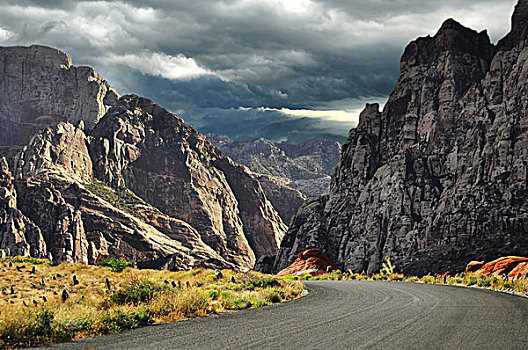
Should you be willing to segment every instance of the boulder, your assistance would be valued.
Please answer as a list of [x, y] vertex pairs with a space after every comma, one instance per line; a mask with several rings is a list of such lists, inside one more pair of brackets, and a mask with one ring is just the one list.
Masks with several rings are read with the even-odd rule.
[[294, 275], [298, 275], [311, 274], [312, 276], [316, 276], [335, 270], [336, 268], [333, 262], [325, 255], [324, 255], [320, 249], [309, 249], [299, 254], [297, 260], [292, 264], [286, 268], [280, 271], [277, 275], [279, 276]]
[[466, 267], [465, 272], [475, 272], [481, 268], [484, 264], [484, 262], [482, 261], [471, 261]]
[[513, 278], [514, 278], [519, 276], [523, 278], [528, 278], [528, 262], [521, 262], [514, 268], [511, 271], [508, 275], [508, 277]]
[[528, 258], [511, 256], [506, 257], [502, 257], [487, 263], [475, 272], [478, 274], [493, 275], [509, 275], [520, 263], [524, 263], [528, 262]]

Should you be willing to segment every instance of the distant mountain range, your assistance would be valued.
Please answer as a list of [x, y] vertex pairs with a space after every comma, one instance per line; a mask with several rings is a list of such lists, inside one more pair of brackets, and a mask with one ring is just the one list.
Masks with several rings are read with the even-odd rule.
[[273, 177], [309, 197], [320, 196], [329, 192], [330, 176], [340, 160], [340, 144], [334, 140], [316, 139], [299, 145], [282, 143], [275, 143], [270, 140], [262, 138], [244, 141], [236, 141], [224, 136], [207, 134], [208, 140], [221, 149], [224, 155], [228, 156], [236, 162], [247, 166], [254, 172]]

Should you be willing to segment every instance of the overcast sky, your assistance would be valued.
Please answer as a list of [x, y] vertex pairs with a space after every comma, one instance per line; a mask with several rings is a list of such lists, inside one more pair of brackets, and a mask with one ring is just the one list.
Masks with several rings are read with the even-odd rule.
[[465, 25], [477, 30], [487, 29], [492, 41], [496, 42], [509, 31], [511, 13], [517, 0], [369, 0], [283, 0], [169, 1], [163, 0], [147, 1], [135, 0], [125, 1], [1, 0], [0, 5], [0, 46], [40, 44], [56, 47], [70, 54], [75, 65], [91, 65], [121, 93], [139, 93], [197, 122], [205, 115], [248, 110], [260, 112], [279, 110], [291, 114], [345, 121], [352, 124], [365, 102], [384, 102], [397, 80], [399, 58], [406, 44], [418, 36], [433, 35], [445, 19], [452, 17]]

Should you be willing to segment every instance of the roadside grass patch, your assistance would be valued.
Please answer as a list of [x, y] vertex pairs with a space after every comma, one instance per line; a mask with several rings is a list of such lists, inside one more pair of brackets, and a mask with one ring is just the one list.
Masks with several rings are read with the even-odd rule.
[[11, 262], [0, 258], [0, 349], [5, 349], [35, 346], [118, 332], [126, 329], [135, 328], [158, 322], [168, 322], [220, 312], [258, 307], [298, 297], [303, 294], [304, 288], [301, 283], [294, 280], [288, 281], [255, 272], [240, 273], [229, 270], [222, 270], [222, 277], [213, 279], [214, 271], [205, 269], [175, 272], [158, 270], [140, 270], [129, 268], [114, 273], [109, 267], [66, 263], [51, 267], [49, 261], [40, 259], [10, 258]]
[[303, 280], [348, 280], [389, 281], [406, 282], [430, 284], [436, 284], [457, 285], [461, 286], [482, 288], [508, 292], [522, 295], [528, 297], [528, 278], [521, 277], [520, 274], [514, 278], [510, 277], [493, 275], [491, 276], [463, 272], [452, 276], [434, 275], [430, 274], [423, 276], [407, 276], [401, 273], [395, 272], [396, 267], [386, 259], [387, 263], [379, 273], [371, 274], [367, 271], [355, 272], [349, 269], [346, 273], [338, 270], [314, 276], [307, 274], [299, 276], [293, 275], [289, 275], [281, 277], [282, 281]]

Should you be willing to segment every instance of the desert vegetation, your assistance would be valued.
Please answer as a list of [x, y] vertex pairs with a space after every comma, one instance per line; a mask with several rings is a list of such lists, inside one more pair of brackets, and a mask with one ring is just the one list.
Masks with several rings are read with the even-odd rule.
[[359, 280], [411, 282], [418, 283], [435, 284], [456, 285], [461, 286], [483, 288], [506, 292], [519, 295], [528, 296], [528, 278], [521, 277], [511, 278], [500, 276], [490, 276], [473, 273], [460, 273], [452, 276], [446, 275], [426, 275], [421, 277], [413, 276], [406, 276], [400, 273], [387, 273], [381, 272], [376, 274], [360, 273], [355, 273], [351, 271], [343, 272], [338, 270], [337, 270], [317, 276], [312, 276], [308, 274], [300, 276], [287, 275], [282, 279], [291, 280]]
[[302, 294], [303, 288], [300, 282], [277, 279], [271, 276], [253, 272], [239, 273], [228, 270], [217, 271], [201, 269], [178, 272], [155, 270], [140, 270], [129, 268], [127, 262], [116, 259], [105, 260], [98, 266], [65, 263], [59, 264], [50, 261], [30, 258], [0, 259], [0, 288], [2, 292], [0, 300], [0, 348], [25, 347], [117, 332], [158, 322], [167, 322], [232, 310], [263, 306], [295, 298]]

